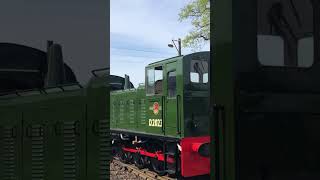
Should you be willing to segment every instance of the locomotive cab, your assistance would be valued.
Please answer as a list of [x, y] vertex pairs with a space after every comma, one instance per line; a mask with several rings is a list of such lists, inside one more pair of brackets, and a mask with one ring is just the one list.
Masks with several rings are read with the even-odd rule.
[[184, 72], [183, 74], [184, 78], [183, 84], [184, 88], [183, 97], [184, 102], [183, 103], [184, 110], [183, 114], [184, 118], [184, 130], [185, 136], [195, 137], [200, 136], [204, 136], [209, 134], [209, 116], [208, 118], [209, 110], [209, 96], [208, 69], [208, 62], [210, 58], [209, 52], [201, 52], [188, 55], [183, 58], [183, 64]]
[[[179, 144], [181, 151], [181, 172], [182, 176], [189, 177], [198, 175], [209, 174], [210, 163], [209, 162], [209, 144], [210, 140], [209, 135], [209, 99], [208, 62], [210, 58], [209, 52], [200, 52], [173, 58], [153, 63], [146, 67], [146, 80], [145, 84], [146, 92], [146, 97], [149, 109], [148, 113], [149, 117], [149, 132], [161, 134], [169, 138], [177, 138], [181, 139]], [[188, 164], [193, 161], [194, 167]], [[199, 168], [194, 169], [195, 166]]]
[[153, 119], [162, 119], [153, 125], [162, 127], [159, 132], [171, 137], [191, 137], [208, 135], [208, 119], [209, 95], [208, 70], [209, 52], [199, 52], [183, 56], [177, 57], [166, 60], [153, 63], [146, 67], [146, 83], [145, 81], [146, 94], [150, 109], [154, 111], [149, 114], [155, 118]]

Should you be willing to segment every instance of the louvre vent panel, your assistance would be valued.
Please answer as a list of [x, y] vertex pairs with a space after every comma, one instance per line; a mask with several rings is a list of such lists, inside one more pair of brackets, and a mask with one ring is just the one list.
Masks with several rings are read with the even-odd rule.
[[64, 148], [63, 152], [64, 152], [63, 156], [64, 162], [63, 166], [64, 172], [64, 180], [74, 180], [78, 179], [79, 170], [78, 166], [79, 162], [78, 163], [79, 157], [78, 159], [77, 140], [78, 136], [76, 134], [76, 124], [75, 120], [70, 122], [64, 122], [63, 131], [63, 137], [64, 135], [63, 142], [63, 148]]
[[146, 121], [146, 113], [147, 113], [146, 109], [145, 100], [143, 99], [141, 100], [141, 104], [140, 109], [141, 107], [140, 112], [140, 124], [142, 127], [147, 124]]
[[4, 127], [6, 128], [1, 128], [2, 133], [1, 138], [2, 136], [2, 142], [1, 147], [2, 151], [1, 156], [1, 162], [2, 169], [0, 169], [2, 175], [1, 179], [6, 180], [13, 180], [17, 179], [16, 175], [16, 170], [17, 166], [16, 162], [16, 158], [15, 153], [16, 155], [15, 148], [16, 144], [15, 142], [15, 138], [13, 135], [13, 128]]
[[112, 108], [111, 113], [110, 113], [112, 118], [110, 119], [114, 122], [112, 123], [116, 123], [117, 119], [117, 109], [116, 105], [113, 105]]
[[44, 148], [45, 144], [43, 128], [44, 127], [36, 125], [31, 127], [31, 176], [32, 180], [44, 180], [45, 178], [45, 146]]
[[103, 121], [100, 121], [99, 132], [100, 136], [99, 140], [100, 146], [100, 161], [99, 165], [100, 177], [101, 180], [105, 180], [109, 179], [110, 174], [108, 173], [109, 171], [109, 158], [108, 156], [110, 148], [110, 142], [108, 137], [109, 133], [109, 122], [105, 120], [101, 120]]

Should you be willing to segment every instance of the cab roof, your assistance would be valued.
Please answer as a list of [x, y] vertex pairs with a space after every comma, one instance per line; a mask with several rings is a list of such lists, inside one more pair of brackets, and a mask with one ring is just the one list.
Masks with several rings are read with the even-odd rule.
[[148, 66], [158, 65], [159, 64], [163, 64], [163, 62], [168, 62], [177, 60], [184, 57], [183, 55], [181, 56], [177, 56], [173, 57], [158, 61], [148, 64]]
[[147, 68], [149, 66], [160, 65], [164, 63], [165, 62], [169, 62], [178, 60], [183, 58], [187, 56], [191, 56], [193, 55], [205, 53], [209, 53], [209, 51], [200, 51], [202, 52], [197, 52], [185, 55], [172, 57], [170, 58], [165, 59], [158, 61], [148, 64]]

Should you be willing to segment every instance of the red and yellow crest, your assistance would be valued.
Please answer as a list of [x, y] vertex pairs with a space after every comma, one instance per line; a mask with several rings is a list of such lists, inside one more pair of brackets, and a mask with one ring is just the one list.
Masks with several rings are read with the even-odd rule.
[[153, 112], [156, 116], [159, 112], [159, 106], [158, 102], [154, 102], [153, 107]]

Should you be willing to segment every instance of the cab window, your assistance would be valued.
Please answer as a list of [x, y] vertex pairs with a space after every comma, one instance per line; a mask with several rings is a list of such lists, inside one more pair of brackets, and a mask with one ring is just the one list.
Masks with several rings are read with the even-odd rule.
[[147, 70], [147, 88], [146, 86], [147, 91], [146, 91], [148, 95], [161, 94], [162, 94], [162, 86], [163, 74], [163, 70], [162, 66], [159, 66], [154, 68], [148, 69]]
[[176, 97], [176, 71], [172, 71], [168, 73], [168, 97]]
[[192, 60], [190, 64], [190, 81], [193, 83], [208, 83], [208, 63], [206, 61], [200, 60]]

